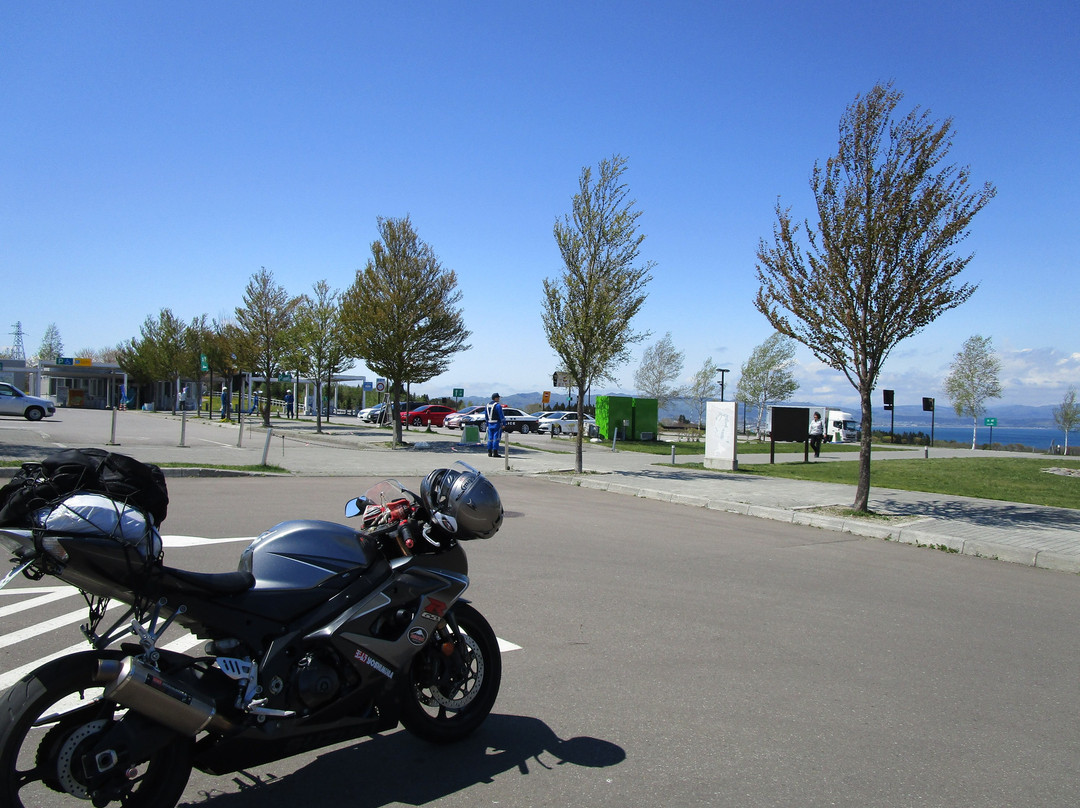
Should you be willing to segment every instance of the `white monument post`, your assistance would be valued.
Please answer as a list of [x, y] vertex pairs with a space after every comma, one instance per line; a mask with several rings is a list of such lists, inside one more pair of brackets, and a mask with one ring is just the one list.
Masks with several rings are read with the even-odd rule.
[[715, 469], [733, 471], [738, 469], [737, 454], [737, 402], [706, 402], [705, 467]]

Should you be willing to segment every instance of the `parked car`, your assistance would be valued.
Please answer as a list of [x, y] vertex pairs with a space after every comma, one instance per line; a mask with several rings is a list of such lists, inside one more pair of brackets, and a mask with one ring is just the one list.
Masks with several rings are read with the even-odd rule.
[[360, 410], [357, 414], [357, 418], [363, 421], [371, 423], [378, 421], [385, 409], [385, 401], [373, 406]]
[[400, 414], [400, 419], [403, 424], [408, 423], [414, 426], [442, 426], [447, 416], [452, 414], [456, 411], [450, 406], [434, 404], [427, 404]]
[[[576, 435], [580, 428], [576, 411], [562, 412], [550, 413], [545, 417], [540, 419], [537, 427], [538, 431], [545, 432], [550, 430], [552, 434], [558, 435], [564, 433]], [[592, 416], [584, 415], [584, 422], [586, 435], [590, 425], [595, 424], [595, 420]]]
[[45, 399], [28, 395], [11, 384], [5, 383], [0, 383], [0, 414], [21, 416], [31, 421], [36, 421], [55, 415], [55, 404]]
[[522, 434], [528, 434], [537, 430], [539, 419], [535, 416], [516, 408], [503, 406], [503, 412], [507, 422], [505, 429], [510, 432], [518, 432]]
[[462, 429], [467, 417], [473, 415], [478, 412], [483, 415], [484, 405], [474, 405], [464, 408], [457, 412], [448, 415], [444, 421], [443, 425], [448, 428]]

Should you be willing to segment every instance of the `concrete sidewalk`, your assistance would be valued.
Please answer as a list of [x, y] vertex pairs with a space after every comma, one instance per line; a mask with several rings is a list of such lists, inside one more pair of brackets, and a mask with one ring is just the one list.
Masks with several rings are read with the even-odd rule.
[[[412, 430], [403, 433], [409, 448], [390, 449], [388, 430], [337, 417], [317, 434], [313, 420], [274, 420], [269, 437], [259, 423], [247, 422], [242, 433], [236, 424], [189, 417], [183, 423], [183, 446], [180, 416], [123, 412], [114, 443], [107, 412], [61, 410], [56, 418], [16, 430], [0, 423], [0, 458], [34, 460], [62, 446], [97, 446], [156, 463], [189, 463], [192, 470], [168, 469], [168, 475], [199, 474], [203, 465], [258, 465], [265, 451], [267, 462], [304, 476], [351, 476], [422, 477], [433, 469], [462, 459], [494, 478], [502, 474], [535, 475], [549, 481], [742, 514], [1080, 574], [1080, 510], [875, 488], [871, 490], [870, 508], [879, 516], [870, 518], [836, 515], [854, 501], [855, 486], [790, 480], [671, 466], [669, 457], [613, 450], [610, 445], [585, 443], [582, 474], [574, 473], [574, 439], [511, 435], [509, 458], [490, 459], [481, 445], [462, 445], [459, 432]], [[822, 453], [824, 462], [854, 462], [857, 454]], [[878, 453], [877, 459], [923, 456], [920, 450]], [[932, 456], [985, 455], [991, 453], [932, 450]], [[739, 463], [761, 462], [761, 456], [744, 456]], [[680, 463], [696, 460], [679, 456]]]

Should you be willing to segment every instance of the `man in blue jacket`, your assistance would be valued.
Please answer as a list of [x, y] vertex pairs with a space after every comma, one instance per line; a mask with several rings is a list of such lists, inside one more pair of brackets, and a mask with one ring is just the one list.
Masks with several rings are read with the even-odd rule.
[[501, 440], [502, 431], [506, 421], [500, 402], [500, 396], [497, 392], [491, 395], [491, 400], [486, 406], [487, 441], [489, 457], [501, 457], [498, 451]]

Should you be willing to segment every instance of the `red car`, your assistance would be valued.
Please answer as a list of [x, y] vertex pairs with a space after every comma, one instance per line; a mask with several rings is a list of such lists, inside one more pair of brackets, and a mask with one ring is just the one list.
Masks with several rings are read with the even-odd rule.
[[407, 412], [402, 412], [400, 416], [401, 422], [410, 424], [414, 426], [442, 426], [446, 417], [456, 411], [452, 407], [434, 404], [428, 404]]

